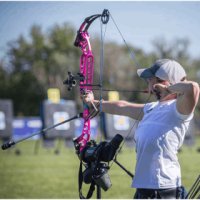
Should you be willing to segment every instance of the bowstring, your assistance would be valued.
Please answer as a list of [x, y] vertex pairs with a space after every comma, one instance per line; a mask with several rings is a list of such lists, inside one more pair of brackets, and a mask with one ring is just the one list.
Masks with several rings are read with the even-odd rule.
[[[100, 17], [99, 21], [100, 19], [100, 26], [101, 38], [100, 43], [101, 41], [100, 50], [100, 71], [99, 82], [100, 84], [99, 97], [100, 95], [99, 100], [100, 103], [99, 108], [99, 112], [100, 120], [102, 120], [102, 101], [103, 97], [102, 99], [103, 87], [103, 76], [104, 60], [104, 44], [106, 33], [107, 28], [107, 24], [106, 22], [105, 27]], [[101, 132], [100, 137], [100, 143], [102, 140], [102, 131], [99, 132]], [[103, 31], [104, 26], [105, 28]], [[104, 30], [104, 34], [103, 32]]]

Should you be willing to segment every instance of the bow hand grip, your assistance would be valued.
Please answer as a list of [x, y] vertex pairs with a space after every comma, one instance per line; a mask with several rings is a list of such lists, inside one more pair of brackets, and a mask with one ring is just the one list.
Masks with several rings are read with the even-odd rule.
[[2, 145], [2, 150], [5, 150], [9, 148], [14, 145], [15, 145], [15, 142], [14, 141], [10, 141]]

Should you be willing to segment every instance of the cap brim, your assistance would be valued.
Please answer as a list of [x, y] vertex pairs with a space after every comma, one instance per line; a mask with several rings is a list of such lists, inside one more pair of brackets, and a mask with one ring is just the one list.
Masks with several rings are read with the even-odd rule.
[[138, 69], [137, 72], [138, 76], [145, 79], [148, 78], [150, 78], [154, 76], [155, 75], [151, 72], [150, 68], [146, 68], [144, 69]]

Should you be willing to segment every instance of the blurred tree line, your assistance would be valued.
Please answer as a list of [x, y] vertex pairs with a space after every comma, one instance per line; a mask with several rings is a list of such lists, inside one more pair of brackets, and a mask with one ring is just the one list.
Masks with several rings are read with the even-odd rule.
[[[65, 23], [61, 25], [54, 25], [48, 32], [44, 32], [40, 26], [36, 25], [32, 26], [30, 33], [30, 37], [27, 39], [22, 35], [15, 41], [8, 42], [8, 51], [5, 59], [0, 59], [0, 99], [12, 99], [14, 104], [14, 111], [15, 115], [21, 115], [30, 116], [39, 115], [39, 106], [42, 101], [47, 98], [47, 88], [59, 88], [61, 92], [61, 98], [75, 100], [81, 109], [81, 104], [78, 86], [69, 92], [63, 82], [67, 76], [67, 72], [70, 71], [75, 74], [79, 71], [79, 59], [82, 52], [77, 48], [73, 44], [75, 38], [76, 32], [72, 25]], [[130, 58], [128, 48], [124, 45], [120, 45], [110, 41], [106, 41], [104, 49], [103, 87], [109, 89], [132, 90], [142, 90], [146, 89], [146, 85], [144, 81], [140, 80], [137, 76], [136, 71], [136, 63]], [[130, 45], [130, 49], [134, 49], [135, 58], [141, 67], [149, 67], [156, 59], [163, 58], [173, 58], [182, 64], [188, 73], [188, 78], [199, 82], [200, 78], [200, 57], [197, 59], [192, 59], [188, 53], [189, 41], [185, 38], [178, 38], [171, 41], [167, 41], [163, 38], [156, 38], [153, 42], [154, 51], [148, 54], [143, 50]], [[94, 83], [99, 83], [100, 66], [100, 38], [91, 36], [91, 40], [95, 61]], [[131, 101], [140, 102], [146, 102], [148, 95], [134, 92], [120, 92], [120, 98]], [[107, 94], [105, 91], [102, 98], [107, 99]], [[200, 106], [198, 106], [197, 112], [198, 116], [200, 112]], [[96, 91], [95, 94], [98, 98], [100, 92]]]

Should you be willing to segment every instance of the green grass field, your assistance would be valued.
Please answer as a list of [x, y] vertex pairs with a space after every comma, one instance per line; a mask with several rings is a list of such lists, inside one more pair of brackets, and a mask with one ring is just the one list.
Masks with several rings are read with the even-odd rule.
[[[62, 198], [66, 199], [71, 198], [75, 199], [79, 198], [78, 193], [78, 177], [79, 161], [72, 148], [66, 148], [62, 143], [61, 153], [58, 155], [54, 154], [54, 149], [45, 149], [40, 146], [38, 154], [34, 154], [34, 150], [35, 142], [31, 141], [26, 141], [19, 144], [13, 149], [4, 151], [0, 150], [0, 199], [13, 198], [27, 199], [32, 198], [36, 199], [43, 198]], [[183, 146], [182, 151], [179, 155], [179, 159], [182, 167], [182, 180], [187, 190], [188, 190], [196, 178], [200, 173], [200, 154], [196, 150], [200, 145], [200, 138], [198, 138], [194, 147]], [[131, 182], [131, 178], [115, 164], [113, 164], [109, 173], [112, 183], [112, 187], [106, 192], [102, 191], [102, 198], [117, 199], [131, 199], [135, 191], [134, 189], [130, 188]], [[118, 156], [118, 161], [124, 165], [129, 170], [133, 172], [135, 165], [135, 154], [134, 149], [124, 147], [122, 151]], [[20, 149], [22, 155], [16, 155], [15, 153], [16, 149]], [[87, 185], [84, 185], [84, 190], [87, 190]], [[96, 199], [96, 196], [92, 197]]]

